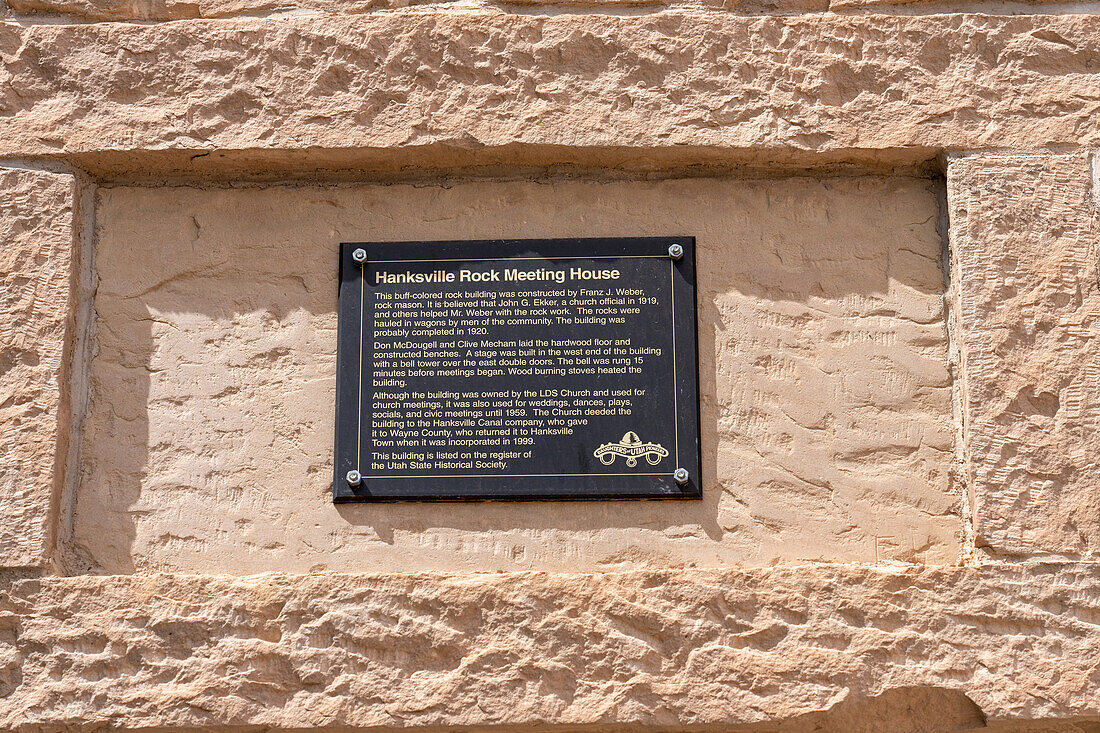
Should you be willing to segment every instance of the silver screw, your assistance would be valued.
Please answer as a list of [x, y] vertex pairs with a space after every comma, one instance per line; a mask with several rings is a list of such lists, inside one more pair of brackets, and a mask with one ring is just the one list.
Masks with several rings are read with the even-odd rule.
[[683, 468], [677, 468], [674, 473], [673, 476], [677, 484], [684, 485], [688, 483], [689, 478], [689, 474], [687, 470]]
[[672, 244], [668, 249], [669, 257], [675, 260], [679, 260], [683, 257], [684, 251], [683, 247], [679, 244]]
[[362, 477], [359, 471], [353, 469], [347, 472], [346, 477], [346, 482], [351, 486], [355, 487], [361, 485]]
[[367, 259], [367, 254], [365, 250], [361, 248], [358, 248], [353, 251], [352, 255], [352, 259], [357, 263], [361, 265], [365, 263]]

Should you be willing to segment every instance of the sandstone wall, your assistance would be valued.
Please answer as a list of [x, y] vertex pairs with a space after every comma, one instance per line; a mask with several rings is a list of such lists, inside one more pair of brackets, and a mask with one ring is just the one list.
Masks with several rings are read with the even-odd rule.
[[[595, 0], [419, 2], [396, 0], [9, 0], [0, 7], [0, 456], [0, 726], [31, 731], [75, 728], [682, 729], [780, 731], [1093, 730], [1100, 725], [1098, 257], [1100, 21], [1092, 4], [871, 0]], [[329, 502], [336, 243], [345, 239], [636, 234], [638, 230], [699, 236], [704, 498], [692, 503], [334, 507]]]

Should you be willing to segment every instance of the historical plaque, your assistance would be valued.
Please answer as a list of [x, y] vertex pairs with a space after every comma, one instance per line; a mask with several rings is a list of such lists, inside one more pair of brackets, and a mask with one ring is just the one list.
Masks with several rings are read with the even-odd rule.
[[347, 243], [341, 244], [334, 501], [699, 498], [700, 476], [694, 239], [690, 237]]

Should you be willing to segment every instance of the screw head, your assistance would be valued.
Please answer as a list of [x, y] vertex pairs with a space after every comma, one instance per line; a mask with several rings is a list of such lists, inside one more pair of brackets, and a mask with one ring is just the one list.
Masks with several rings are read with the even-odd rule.
[[347, 483], [351, 486], [355, 487], [360, 485], [362, 481], [362, 477], [359, 471], [353, 469], [353, 470], [348, 471], [345, 477]]
[[687, 470], [683, 468], [677, 468], [673, 475], [675, 482], [680, 485], [684, 485], [688, 483], [689, 478], [689, 474]]
[[367, 254], [365, 250], [361, 248], [356, 248], [352, 254], [352, 259], [357, 263], [361, 265], [365, 263], [367, 259]]
[[679, 260], [683, 257], [684, 251], [683, 247], [679, 244], [672, 244], [668, 249], [669, 257], [675, 260]]

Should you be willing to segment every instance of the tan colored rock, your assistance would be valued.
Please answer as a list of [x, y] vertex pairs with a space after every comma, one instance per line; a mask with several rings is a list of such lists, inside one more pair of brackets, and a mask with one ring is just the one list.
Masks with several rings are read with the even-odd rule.
[[[690, 163], [750, 157], [851, 156], [867, 150], [933, 156], [936, 149], [1100, 144], [1094, 113], [1100, 101], [1100, 17], [1093, 15], [1036, 17], [967, 15], [745, 17], [699, 11], [626, 16], [580, 14], [422, 13], [236, 21], [185, 21], [157, 24], [1, 25], [0, 155], [64, 155], [93, 169], [145, 174], [160, 167], [200, 170], [238, 156], [265, 171], [377, 165], [402, 165], [403, 156], [424, 155], [425, 165], [448, 163], [447, 150], [505, 151], [515, 161], [525, 149], [550, 160], [616, 150], [637, 165], [669, 155]], [[257, 151], [279, 151], [271, 160], [248, 158]]]
[[[450, 9], [468, 12], [472, 8], [487, 10], [517, 6], [537, 7], [551, 13], [558, 8], [581, 8], [593, 12], [617, 12], [623, 8], [644, 8], [651, 11], [714, 8], [735, 13], [784, 15], [830, 11], [836, 13], [870, 13], [901, 10], [905, 12], [988, 12], [1002, 11], [1043, 13], [1053, 6], [1060, 9], [1068, 4], [1063, 0], [996, 0], [992, 2], [977, 0], [462, 0], [292, 0], [7, 0], [7, 6], [17, 14], [34, 16], [41, 14], [88, 21], [167, 20], [210, 18], [263, 17], [302, 13], [342, 15], [431, 6], [443, 10]], [[1079, 10], [1094, 6], [1092, 2], [1072, 5]]]
[[826, 11], [830, 5], [829, 0], [461, 0], [324, 0], [124, 0], [7, 0], [7, 7], [19, 14], [45, 14], [89, 21], [172, 20], [199, 18], [230, 18], [297, 14], [301, 13], [345, 15], [410, 8], [418, 9], [430, 6], [440, 10], [457, 10], [468, 13], [472, 8], [491, 10], [497, 7], [532, 6], [550, 9], [580, 7], [598, 12], [616, 12], [623, 8], [643, 8], [659, 10], [668, 7], [682, 7], [697, 10], [701, 7], [711, 7], [733, 12], [751, 14], [789, 14]]
[[1011, 720], [989, 721], [987, 725], [972, 729], [973, 733], [1019, 733], [1096, 733], [1100, 728], [1100, 719], [1096, 715], [1071, 719], [1048, 720]]
[[776, 729], [777, 733], [913, 733], [944, 733], [987, 727], [985, 716], [978, 706], [959, 690], [930, 687], [895, 687], [873, 697], [844, 699], [825, 711], [806, 714], [780, 723]]
[[[712, 180], [599, 183], [472, 183], [457, 185], [219, 189], [103, 188], [98, 209], [96, 340], [73, 536], [77, 567], [106, 573], [136, 570], [243, 573], [271, 570], [565, 570], [773, 563], [783, 560], [954, 562], [959, 552], [959, 499], [947, 481], [954, 458], [935, 183], [915, 178], [856, 178], [826, 180]], [[704, 495], [703, 501], [456, 504], [331, 505], [337, 242], [360, 240], [677, 234], [698, 236]]]
[[[829, 11], [840, 13], [862, 12], [867, 13], [898, 12], [923, 13], [936, 12], [969, 13], [983, 14], [1009, 11], [1013, 13], [1045, 13], [1063, 11], [1069, 3], [1064, 0], [997, 0], [982, 2], [978, 0], [829, 0]], [[1072, 4], [1073, 12], [1087, 12], [1092, 3]]]
[[1004, 553], [1055, 552], [1095, 556], [1100, 549], [1100, 372], [1100, 288], [1097, 271], [1098, 243], [1097, 212], [1087, 154], [962, 157], [951, 162], [948, 171], [952, 247], [955, 258], [966, 411], [964, 428], [978, 543]]
[[[55, 578], [19, 582], [4, 600], [4, 659], [17, 660], [18, 673], [9, 668], [0, 699], [0, 725], [31, 730], [76, 723], [127, 728], [252, 725], [295, 728], [341, 725], [388, 728], [469, 726], [656, 727], [728, 725], [786, 718], [899, 687], [946, 686], [965, 694], [992, 718], [1037, 718], [1093, 715], [1100, 707], [1100, 581], [1095, 564], [1043, 563], [1011, 566], [885, 569], [851, 566], [799, 566], [750, 571], [685, 571], [593, 574], [374, 575], [272, 575], [244, 578], [153, 575]], [[939, 708], [959, 724], [971, 715], [954, 703]]]
[[51, 539], [57, 519], [51, 511], [51, 498], [60, 487], [60, 471], [67, 442], [63, 420], [64, 363], [70, 287], [70, 270], [73, 242], [74, 185], [72, 176], [39, 171], [0, 168], [0, 343], [0, 567], [42, 568], [48, 565]]
[[[304, 12], [344, 14], [356, 14], [379, 10], [431, 4], [438, 0], [28, 0], [7, 0], [8, 7], [18, 13], [61, 15], [88, 21], [169, 20], [212, 18]], [[438, 4], [447, 5], [447, 0]]]
[[[94, 359], [76, 358], [92, 307], [81, 295], [92, 267], [73, 267], [80, 206], [70, 175], [0, 168], [0, 729], [37, 733], [71, 730], [355, 730], [826, 733], [975, 731], [1089, 733], [1100, 731], [1100, 431], [1098, 170], [1084, 151], [1100, 145], [1100, 14], [1052, 0], [0, 0], [0, 160], [71, 162], [108, 182], [97, 202]], [[629, 235], [697, 234], [705, 497], [697, 502], [333, 506], [330, 500], [337, 241], [353, 239]], [[950, 219], [952, 308], [945, 314], [940, 218]], [[929, 164], [947, 151], [947, 206]], [[985, 566], [964, 539], [966, 497]], [[946, 315], [961, 367], [951, 383]], [[212, 177], [257, 186], [215, 188]]]

